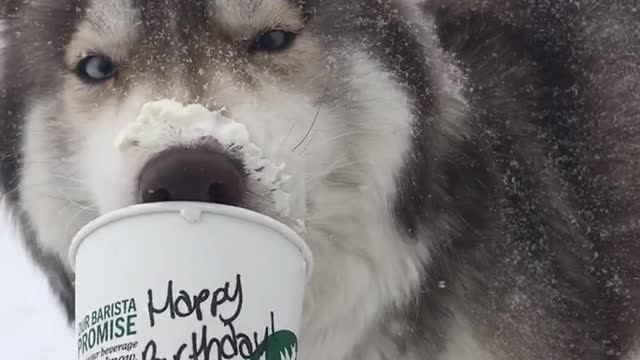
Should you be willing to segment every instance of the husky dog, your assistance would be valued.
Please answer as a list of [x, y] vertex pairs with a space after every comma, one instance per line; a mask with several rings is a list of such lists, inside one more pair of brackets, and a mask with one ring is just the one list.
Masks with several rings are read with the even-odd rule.
[[[425, 0], [5, 0], [0, 108], [0, 167], [4, 200], [32, 254], [51, 279], [51, 286], [72, 322], [75, 279], [66, 258], [71, 239], [79, 228], [101, 214], [137, 203], [184, 200], [220, 202], [275, 216], [271, 194], [253, 188], [238, 162], [218, 148], [203, 143], [161, 148], [128, 157], [112, 146], [118, 133], [137, 117], [144, 103], [165, 98], [212, 107], [222, 106], [244, 126], [271, 161], [286, 163], [295, 185], [290, 201], [305, 203], [306, 238], [317, 263], [305, 299], [299, 358], [303, 360], [372, 360], [631, 359], [638, 350], [640, 329], [640, 6], [635, 0]], [[193, 179], [178, 170], [182, 165], [205, 168], [208, 177]], [[216, 192], [195, 190], [217, 183]]]

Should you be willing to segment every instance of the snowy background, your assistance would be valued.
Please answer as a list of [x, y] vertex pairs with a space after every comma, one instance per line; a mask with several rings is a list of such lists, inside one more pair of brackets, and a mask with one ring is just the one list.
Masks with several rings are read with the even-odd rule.
[[74, 341], [71, 329], [67, 327], [58, 305], [50, 294], [46, 279], [35, 267], [25, 252], [21, 242], [17, 241], [11, 229], [7, 224], [4, 216], [0, 213], [0, 295], [0, 333], [0, 346], [3, 360], [71, 360], [75, 358]]

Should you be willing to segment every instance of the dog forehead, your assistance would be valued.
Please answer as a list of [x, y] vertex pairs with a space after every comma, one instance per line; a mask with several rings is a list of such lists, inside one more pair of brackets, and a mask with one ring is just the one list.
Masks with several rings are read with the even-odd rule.
[[238, 36], [249, 35], [248, 33], [263, 31], [267, 29], [281, 27], [297, 30], [303, 26], [302, 11], [295, 0], [210, 0], [208, 4], [208, 14], [213, 23], [224, 31]]
[[274, 11], [285, 11], [291, 9], [304, 10], [306, 7], [306, 0], [203, 0], [212, 14], [218, 11], [222, 13], [228, 12], [251, 13], [257, 13], [261, 12], [270, 13]]
[[240, 36], [274, 27], [298, 28], [304, 25], [302, 17], [305, 7], [305, 2], [300, 0], [147, 0], [88, 0], [83, 21], [95, 32], [110, 38], [124, 40], [129, 39], [137, 32], [148, 30], [150, 23], [154, 23], [156, 29], [160, 27], [171, 32], [177, 32], [182, 27], [198, 26], [202, 29], [210, 29], [217, 28], [234, 35]]
[[116, 39], [123, 40], [131, 37], [136, 23], [139, 21], [139, 11], [133, 7], [132, 0], [113, 0], [109, 1], [99, 0], [90, 0], [84, 13], [83, 22], [95, 32], [101, 35]]

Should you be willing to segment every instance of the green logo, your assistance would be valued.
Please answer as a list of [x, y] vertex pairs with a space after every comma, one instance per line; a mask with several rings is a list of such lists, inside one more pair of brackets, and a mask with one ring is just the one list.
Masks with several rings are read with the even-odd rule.
[[282, 330], [271, 334], [258, 346], [253, 354], [248, 360], [297, 360], [297, 337], [293, 332], [286, 330]]

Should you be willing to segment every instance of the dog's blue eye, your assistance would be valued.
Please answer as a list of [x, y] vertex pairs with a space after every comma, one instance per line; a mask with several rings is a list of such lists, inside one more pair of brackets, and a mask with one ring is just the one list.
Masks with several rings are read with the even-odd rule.
[[261, 34], [256, 37], [250, 49], [250, 50], [254, 52], [258, 51], [275, 52], [282, 51], [288, 49], [296, 38], [296, 34], [291, 32], [277, 30], [273, 31], [269, 31]]
[[112, 60], [105, 56], [93, 55], [94, 56], [89, 56], [81, 60], [77, 65], [76, 72], [81, 79], [90, 82], [99, 82], [108, 79], [114, 75], [115, 71], [115, 66]]

